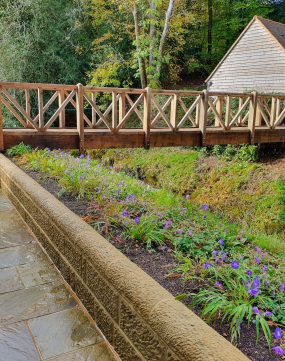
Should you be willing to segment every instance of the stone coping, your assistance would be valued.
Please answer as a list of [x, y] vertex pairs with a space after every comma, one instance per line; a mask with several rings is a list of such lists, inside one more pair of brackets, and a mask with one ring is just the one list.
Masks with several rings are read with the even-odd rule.
[[22, 217], [49, 255], [66, 280], [75, 292], [108, 340], [119, 354], [122, 360], [135, 361], [247, 361], [247, 357], [197, 316], [119, 251], [105, 239], [29, 176], [4, 156], [0, 154], [0, 179], [2, 189], [12, 202]]

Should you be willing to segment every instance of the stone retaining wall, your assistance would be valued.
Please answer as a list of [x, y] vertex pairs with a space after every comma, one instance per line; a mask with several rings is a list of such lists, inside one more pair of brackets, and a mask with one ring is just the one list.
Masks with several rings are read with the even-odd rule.
[[175, 300], [173, 296], [115, 248], [111, 244], [9, 160], [0, 154], [0, 173], [1, 187], [47, 252], [66, 280], [71, 286], [123, 361], [245, 361], [249, 359], [244, 355], [181, 303]]

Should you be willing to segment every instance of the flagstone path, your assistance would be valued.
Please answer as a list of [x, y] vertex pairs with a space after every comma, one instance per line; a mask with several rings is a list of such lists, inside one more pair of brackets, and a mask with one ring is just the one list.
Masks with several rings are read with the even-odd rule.
[[13, 207], [0, 190], [0, 361], [38, 361], [42, 360], [59, 361], [113, 361], [118, 360], [94, 323], [87, 317], [82, 308], [76, 301], [65, 286], [64, 282], [54, 266], [42, 250], [38, 243], [28, 231]]

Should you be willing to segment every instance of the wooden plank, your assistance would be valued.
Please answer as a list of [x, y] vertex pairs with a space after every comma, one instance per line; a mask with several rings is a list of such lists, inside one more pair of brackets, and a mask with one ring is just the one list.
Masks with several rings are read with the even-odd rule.
[[116, 130], [119, 122], [118, 121], [118, 106], [117, 93], [113, 91], [112, 94], [112, 127], [115, 131]]
[[42, 89], [38, 89], [38, 110], [39, 128], [41, 131], [44, 127], [44, 121], [43, 104], [43, 91]]
[[257, 93], [255, 92], [253, 92], [251, 97], [249, 114], [248, 127], [250, 131], [250, 144], [255, 144], [255, 128], [256, 130], [255, 123], [256, 119], [257, 103]]
[[[65, 128], [65, 119], [66, 121], [65, 114], [65, 108], [60, 112], [59, 117], [59, 127], [61, 128]], [[64, 103], [65, 97], [65, 93], [62, 89], [58, 94], [58, 101], [59, 107]]]
[[84, 92], [82, 83], [77, 85], [76, 100], [76, 106], [77, 124], [77, 128], [79, 139], [79, 148], [80, 152], [84, 152]]
[[125, 93], [120, 93], [119, 96], [119, 121], [120, 123], [126, 114], [126, 93], [124, 92]]
[[147, 149], [149, 149], [150, 145], [150, 129], [151, 125], [152, 107], [152, 92], [150, 88], [148, 86], [146, 89], [146, 93], [144, 93], [144, 116], [143, 121], [144, 141], [144, 147]]
[[[25, 102], [26, 108], [25, 106], [26, 113], [27, 113], [30, 118], [31, 116], [31, 110], [30, 95], [30, 91], [29, 89], [25, 89]], [[33, 128], [31, 124], [29, 123], [27, 117], [26, 119], [26, 123], [28, 128]]]
[[223, 115], [223, 98], [222, 96], [218, 96], [217, 99], [216, 106], [217, 114], [220, 116], [215, 115], [215, 127], [220, 127], [220, 119], [222, 119]]

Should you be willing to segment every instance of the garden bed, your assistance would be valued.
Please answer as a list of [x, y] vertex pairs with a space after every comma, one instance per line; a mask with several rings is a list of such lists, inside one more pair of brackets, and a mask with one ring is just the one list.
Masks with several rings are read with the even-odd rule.
[[[246, 234], [209, 211], [207, 203], [200, 209], [193, 205], [187, 194], [182, 197], [176, 196], [167, 191], [155, 189], [122, 174], [101, 166], [96, 161], [81, 157], [75, 158], [65, 152], [51, 152], [47, 150], [27, 153], [17, 159], [18, 163], [39, 182], [108, 239], [125, 254], [173, 294], [180, 297], [187, 304], [195, 300], [192, 306], [197, 313], [209, 319], [211, 312], [213, 317], [212, 324], [226, 338], [235, 337], [238, 347], [253, 360], [279, 360], [280, 356], [270, 352], [262, 332], [262, 327], [267, 335], [267, 340], [271, 342], [271, 332], [278, 332], [284, 321], [283, 317], [284, 291], [283, 287], [284, 273], [281, 259], [249, 244]], [[255, 329], [259, 325], [261, 334], [257, 347]], [[270, 347], [277, 347], [281, 345], [281, 340], [277, 337]], [[227, 313], [228, 318], [221, 327], [221, 316]], [[210, 303], [209, 294], [217, 303]], [[242, 335], [238, 341], [238, 332]], [[275, 297], [271, 296], [274, 290]]]

